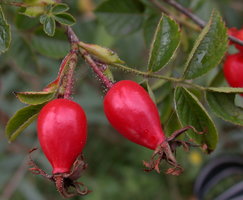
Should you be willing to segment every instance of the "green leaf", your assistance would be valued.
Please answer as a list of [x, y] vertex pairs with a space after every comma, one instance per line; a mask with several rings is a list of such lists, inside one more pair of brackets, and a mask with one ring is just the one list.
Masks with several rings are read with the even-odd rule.
[[[173, 94], [171, 90], [171, 93], [166, 95], [163, 99], [162, 101], [158, 102], [158, 100], [161, 100], [159, 99], [157, 100], [157, 105], [158, 109], [161, 114], [160, 116], [160, 120], [166, 127], [167, 121], [171, 118], [171, 114], [174, 112], [172, 106], [171, 106], [173, 103]], [[165, 133], [168, 137], [168, 132], [165, 131]]]
[[[180, 123], [177, 114], [176, 116], [176, 112], [172, 111], [173, 112], [169, 113], [170, 115], [168, 119], [165, 123], [163, 129], [166, 134], [167, 137], [171, 135], [171, 134], [177, 130], [179, 130], [181, 128], [181, 124]], [[181, 136], [179, 137], [183, 138], [185, 137]]]
[[179, 27], [177, 23], [173, 20], [167, 16], [163, 15], [160, 20], [156, 30], [152, 44], [150, 51], [148, 66], [149, 71], [153, 71], [154, 72], [159, 70], [167, 64], [174, 54], [180, 42], [180, 36]]
[[192, 50], [189, 56], [185, 65], [185, 71], [183, 75], [185, 79], [193, 79], [203, 75], [218, 65], [224, 56], [228, 45], [228, 41], [227, 30], [223, 21], [219, 13], [214, 11], [208, 23], [203, 30], [196, 41]]
[[243, 93], [243, 88], [239, 88], [227, 87], [209, 87], [206, 89], [214, 92], [227, 93]]
[[195, 96], [186, 89], [182, 87], [177, 87], [175, 91], [174, 100], [175, 100], [176, 110], [180, 122], [183, 126], [187, 126], [190, 125], [196, 128], [196, 130], [201, 131], [206, 131], [206, 132], [200, 135], [196, 133], [191, 130], [187, 131], [188, 135], [197, 143], [201, 145], [206, 145], [207, 147], [206, 151], [209, 153], [214, 150], [218, 141], [218, 138], [217, 131], [214, 124], [212, 120], [203, 106]]
[[152, 89], [151, 88], [147, 80], [146, 83], [146, 87], [149, 95], [156, 105], [156, 101], [155, 96]]
[[39, 19], [40, 23], [43, 24], [44, 24], [47, 19], [48, 15], [41, 15]]
[[218, 87], [222, 86], [223, 82], [224, 84], [225, 79], [223, 70], [219, 70], [217, 73], [209, 83], [209, 86], [212, 87]]
[[37, 116], [44, 104], [39, 104], [41, 105], [31, 105], [23, 108], [18, 111], [11, 117], [6, 126], [5, 132], [10, 142], [16, 139], [18, 135], [34, 121], [37, 117]]
[[62, 13], [68, 10], [69, 10], [69, 8], [67, 4], [62, 3], [54, 5], [54, 7], [52, 7], [51, 11], [53, 14], [57, 14]]
[[55, 21], [53, 16], [48, 16], [45, 20], [44, 22], [43, 29], [46, 34], [50, 36], [53, 36], [54, 35], [56, 26]]
[[209, 105], [212, 111], [219, 117], [226, 121], [228, 121], [234, 124], [241, 125], [243, 126], [243, 108], [237, 107], [234, 102], [235, 100], [235, 94], [229, 94], [218, 92], [207, 92], [206, 94], [206, 98]]
[[8, 50], [8, 49], [10, 45], [11, 38], [10, 29], [9, 25], [7, 23], [6, 19], [5, 19], [3, 11], [1, 5], [0, 8], [0, 54]]
[[61, 13], [59, 14], [55, 14], [54, 16], [55, 20], [59, 22], [60, 24], [69, 25], [69, 26], [73, 25], [76, 21], [75, 19], [71, 14], [67, 13]]
[[23, 103], [27, 104], [34, 105], [42, 104], [48, 101], [49, 101], [54, 98], [55, 94], [54, 92], [44, 92], [40, 91], [42, 92], [19, 92], [15, 93], [16, 97]]
[[143, 16], [142, 14], [144, 10], [144, 8], [143, 4], [136, 0], [106, 0], [108, 1], [104, 1], [100, 6], [99, 5], [95, 12], [97, 16], [106, 27], [109, 32], [113, 35], [125, 35], [134, 32], [140, 28], [143, 22]]
[[147, 46], [150, 46], [150, 44], [152, 40], [157, 27], [161, 17], [158, 15], [152, 14], [154, 15], [149, 16], [144, 23], [143, 30], [144, 38]]

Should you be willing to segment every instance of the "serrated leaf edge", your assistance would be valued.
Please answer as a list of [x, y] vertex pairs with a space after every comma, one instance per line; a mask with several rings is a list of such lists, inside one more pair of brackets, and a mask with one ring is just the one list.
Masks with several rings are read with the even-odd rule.
[[12, 133], [8, 140], [10, 142], [14, 141], [22, 131], [26, 128], [37, 118], [38, 114], [39, 113], [32, 115], [32, 117], [31, 117], [20, 126], [17, 130]]
[[[39, 92], [35, 92], [29, 91], [31, 92], [14, 92], [15, 96], [17, 97], [19, 101], [25, 104], [32, 105], [39, 105], [49, 101], [55, 96], [55, 92], [47, 92], [43, 91]], [[42, 95], [40, 94], [47, 95], [52, 95], [44, 101], [43, 101], [39, 103], [28, 103], [22, 99], [23, 98], [19, 96], [19, 94], [22, 95], [40, 95], [38, 94]]]
[[[180, 118], [178, 113], [177, 110], [176, 98], [176, 94], [175, 96], [177, 90], [179, 89], [177, 88], [181, 88], [183, 89], [196, 101], [199, 106], [203, 111], [211, 122], [213, 127], [215, 130], [217, 136], [215, 144], [216, 143], [217, 145], [218, 141], [218, 132], [216, 127], [211, 117], [206, 110], [199, 100], [197, 99], [195, 95], [194, 95], [189, 91], [185, 88], [183, 87], [178, 86], [175, 88], [174, 95], [174, 102], [176, 114], [178, 119], [181, 126], [183, 126], [183, 125]], [[189, 137], [191, 136], [189, 135], [188, 135]], [[213, 151], [215, 149], [214, 147]]]
[[[65, 12], [61, 13], [59, 13], [54, 15], [54, 18], [58, 23], [66, 25], [71, 26], [76, 23], [76, 19], [70, 14]], [[62, 14], [68, 15], [75, 21], [71, 24], [69, 24], [58, 21], [60, 20], [55, 16], [58, 15], [59, 15]]]
[[221, 93], [222, 92], [208, 91], [210, 92], [206, 92], [205, 97], [205, 98], [210, 109], [212, 111], [214, 115], [227, 122], [232, 123], [236, 125], [243, 126], [243, 122], [242, 124], [234, 121], [229, 120], [224, 118], [216, 112], [214, 110], [208, 100], [208, 93], [211, 92], [217, 93]]
[[6, 19], [2, 8], [0, 4], [0, 15], [2, 15], [2, 17], [6, 24], [8, 30], [9, 38], [8, 42], [7, 43], [7, 48], [5, 48], [5, 50], [0, 51], [0, 54], [5, 52], [9, 49], [11, 41], [11, 36], [10, 25], [8, 24]]
[[[70, 9], [68, 5], [64, 3], [59, 3], [55, 5], [54, 5], [51, 10], [53, 14], [60, 14], [65, 12], [69, 10]], [[64, 10], [60, 12], [53, 12], [53, 10], [56, 6], [60, 6], [58, 5], [65, 5], [67, 8]]]
[[[176, 24], [178, 29], [178, 32], [180, 32], [180, 28], [176, 22], [169, 16], [162, 14], [162, 15], [156, 28], [156, 30], [153, 37], [150, 47], [149, 56], [148, 63], [148, 67], [149, 69], [150, 64], [150, 62], [152, 55], [153, 48], [156, 38], [157, 35], [159, 30], [158, 30], [160, 26], [160, 24], [165, 16], [166, 17], [168, 18]], [[165, 66], [163, 66], [158, 70], [152, 71], [154, 70], [150, 69], [149, 70], [149, 71], [154, 72], [158, 71], [160, 70], [168, 64], [174, 57], [178, 48], [180, 45], [180, 39], [172, 55], [164, 65]]]
[[[239, 88], [227, 87], [208, 87], [207, 90], [209, 91], [221, 93], [243, 93], [243, 88]], [[221, 90], [222, 89], [224, 90]]]
[[[35, 114], [28, 118], [28, 120], [27, 120], [13, 132], [12, 133], [8, 131], [8, 128], [13, 119], [15, 118], [18, 113], [22, 111], [22, 110], [32, 106], [34, 106], [36, 105], [28, 105], [30, 106], [25, 106], [27, 107], [22, 108], [14, 113], [13, 115], [9, 120], [6, 125], [5, 130], [5, 134], [8, 138], [9, 142], [11, 142], [16, 139], [17, 136], [35, 120], [38, 115], [39, 112]], [[44, 105], [39, 109], [41, 110], [45, 104], [46, 103], [41, 104]], [[37, 106], [38, 106], [37, 104], [36, 107]]]
[[[220, 18], [220, 22], [222, 22], [226, 28], [225, 23], [220, 14], [215, 10], [213, 10], [209, 21], [197, 39], [193, 47], [185, 64], [185, 69], [182, 78], [185, 79], [193, 79], [202, 76], [202, 75], [194, 77], [188, 78], [186, 78], [186, 74], [189, 68], [189, 65], [194, 55], [196, 50], [205, 36], [209, 31], [214, 17], [217, 16]], [[216, 65], [215, 63], [215, 66], [217, 66], [221, 61], [224, 56], [223, 54]], [[227, 47], [225, 51], [226, 53], [227, 49]]]
[[[56, 26], [55, 18], [52, 16], [48, 16], [54, 20], [54, 26], [53, 30], [54, 28], [53, 34], [49, 34], [45, 29], [44, 27], [45, 27], [43, 23], [43, 29], [44, 31], [47, 35], [52, 37], [53, 35], [54, 37]], [[44, 21], [44, 23], [45, 23], [45, 22]]]

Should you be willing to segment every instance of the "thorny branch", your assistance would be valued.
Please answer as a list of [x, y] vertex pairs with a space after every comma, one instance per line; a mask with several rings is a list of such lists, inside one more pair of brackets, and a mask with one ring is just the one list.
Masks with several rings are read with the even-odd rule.
[[83, 50], [81, 51], [80, 51], [85, 60], [90, 66], [93, 70], [98, 76], [106, 87], [108, 89], [110, 89], [113, 85], [112, 81], [111, 81], [103, 74], [102, 69], [100, 69], [96, 63], [88, 53], [87, 51]]
[[163, 13], [164, 13], [172, 18], [180, 24], [184, 25], [196, 31], [200, 31], [201, 27], [194, 23], [192, 23], [189, 21], [182, 18], [181, 16], [171, 15], [171, 14], [163, 5], [162, 6], [158, 0], [150, 0], [151, 3], [156, 7]]
[[177, 2], [173, 0], [165, 0], [163, 1], [172, 6], [179, 11], [188, 17], [202, 28], [206, 25], [206, 22], [205, 22], [200, 18], [194, 14], [189, 10], [188, 9], [183, 7], [182, 5]]
[[[82, 49], [80, 52], [85, 60], [89, 65], [92, 69], [97, 75], [102, 82], [106, 87], [108, 89], [112, 87], [113, 85], [112, 81], [110, 80], [103, 74], [102, 69], [100, 69], [96, 62], [90, 55], [86, 50]], [[71, 44], [75, 44], [79, 43], [79, 40], [77, 36], [70, 26], [68, 26], [67, 29], [67, 33], [69, 40]]]

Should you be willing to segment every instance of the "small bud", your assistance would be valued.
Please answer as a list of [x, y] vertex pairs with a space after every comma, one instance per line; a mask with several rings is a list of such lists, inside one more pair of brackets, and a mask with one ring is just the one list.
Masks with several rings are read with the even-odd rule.
[[26, 8], [25, 12], [22, 14], [24, 14], [29, 17], [36, 17], [44, 13], [44, 7], [42, 6], [34, 6]]
[[79, 46], [84, 49], [89, 53], [93, 55], [99, 59], [101, 61], [107, 64], [118, 63], [123, 63], [125, 62], [121, 60], [116, 53], [109, 49], [104, 47], [102, 47], [98, 45], [92, 44], [88, 44], [81, 42], [79, 42]]
[[109, 81], [110, 79], [113, 83], [114, 82], [114, 78], [112, 73], [110, 69], [109, 68], [108, 66], [103, 72], [105, 75], [105, 76], [109, 78]]
[[50, 4], [54, 4], [54, 1], [52, 0], [25, 0], [25, 2], [28, 7], [26, 9], [23, 14], [30, 17], [36, 17], [44, 13], [45, 12], [45, 8], [44, 8], [45, 6]]

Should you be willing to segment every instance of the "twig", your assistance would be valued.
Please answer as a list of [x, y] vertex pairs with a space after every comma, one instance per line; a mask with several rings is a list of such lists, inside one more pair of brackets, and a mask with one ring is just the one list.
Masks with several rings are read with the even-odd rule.
[[169, 81], [183, 85], [190, 85], [190, 86], [198, 89], [203, 91], [206, 90], [207, 90], [207, 88], [190, 82], [188, 82], [182, 79], [171, 77], [169, 77], [154, 73], [150, 72], [146, 72], [142, 71], [132, 68], [130, 68], [124, 65], [116, 63], [114, 63], [110, 65], [116, 68], [121, 70], [126, 71], [142, 76], [146, 77], [151, 78], [161, 79]]
[[78, 37], [77, 36], [74, 32], [70, 26], [67, 26], [67, 32], [68, 38], [71, 44], [76, 43], [80, 42], [79, 41]]
[[150, 0], [151, 3], [156, 6], [159, 10], [167, 15], [171, 15], [170, 14], [157, 0]]
[[25, 3], [19, 2], [5, 2], [1, 0], [0, 1], [0, 5], [7, 5], [19, 7], [25, 7], [23, 8], [28, 7]]
[[69, 62], [69, 68], [66, 79], [66, 86], [64, 94], [64, 98], [69, 99], [72, 93], [73, 83], [73, 76], [75, 69], [77, 65], [78, 60], [77, 59], [77, 55], [75, 55]]
[[243, 41], [238, 39], [239, 38], [237, 38], [233, 36], [229, 35], [229, 39], [234, 42], [240, 44], [238, 45], [242, 45], [243, 47]]
[[197, 25], [186, 20], [185, 20], [179, 16], [171, 15], [168, 10], [161, 5], [157, 0], [150, 0], [151, 3], [155, 6], [163, 13], [164, 13], [172, 18], [180, 24], [182, 24], [196, 31], [200, 31], [200, 27]]
[[[85, 60], [97, 75], [102, 82], [108, 89], [112, 87], [113, 85], [112, 81], [107, 78], [103, 73], [102, 70], [101, 70], [93, 59], [88, 52], [82, 49], [80, 52]], [[77, 44], [79, 41], [78, 37], [72, 29], [72, 28], [68, 26], [67, 29], [67, 33], [69, 40], [71, 44]]]
[[[179, 11], [188, 17], [192, 20], [202, 28], [206, 25], [206, 22], [204, 21], [200, 18], [191, 12], [191, 11], [184, 7], [180, 4], [174, 0], [165, 0], [163, 1], [172, 6]], [[235, 37], [228, 35], [230, 36], [228, 36], [230, 40], [243, 46], [243, 41], [240, 40]]]
[[194, 14], [189, 10], [188, 9], [183, 7], [182, 5], [177, 2], [173, 0], [163, 0], [167, 3], [172, 6], [185, 15], [191, 19], [202, 28], [207, 24], [200, 18]]
[[96, 63], [91, 57], [88, 53], [87, 51], [83, 50], [81, 51], [82, 55], [86, 61], [90, 66], [93, 70], [98, 76], [103, 83], [107, 88], [108, 89], [110, 89], [113, 85], [112, 81], [109, 80], [103, 73]]

